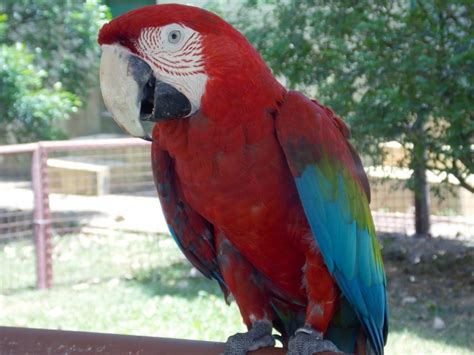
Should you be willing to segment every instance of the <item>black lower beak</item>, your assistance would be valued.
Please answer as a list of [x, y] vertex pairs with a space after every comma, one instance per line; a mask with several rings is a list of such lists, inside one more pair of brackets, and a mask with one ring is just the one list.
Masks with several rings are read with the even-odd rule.
[[181, 118], [188, 116], [191, 111], [191, 104], [185, 95], [171, 85], [157, 80], [152, 76], [143, 88], [140, 113], [140, 119], [143, 121], [149, 121], [158, 122], [160, 121]]

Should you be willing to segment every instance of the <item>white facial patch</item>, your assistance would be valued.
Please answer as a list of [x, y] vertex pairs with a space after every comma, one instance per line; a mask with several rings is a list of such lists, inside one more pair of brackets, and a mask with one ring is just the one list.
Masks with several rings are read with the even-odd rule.
[[202, 36], [197, 32], [187, 27], [180, 24], [171, 24], [160, 28], [149, 27], [142, 30], [137, 45], [137, 49], [142, 57], [153, 69], [156, 79], [171, 85], [185, 95], [189, 100], [191, 104], [191, 110], [190, 115], [196, 112], [201, 107], [201, 99], [205, 91], [205, 88], [208, 77], [204, 68], [204, 61], [202, 51]]

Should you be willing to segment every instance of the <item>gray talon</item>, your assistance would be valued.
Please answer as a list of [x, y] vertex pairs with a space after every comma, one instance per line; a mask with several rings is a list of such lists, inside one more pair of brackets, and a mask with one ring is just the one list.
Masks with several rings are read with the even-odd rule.
[[252, 351], [264, 347], [273, 347], [275, 344], [275, 340], [272, 335], [272, 324], [268, 321], [257, 321], [253, 323], [251, 330], [245, 333], [238, 333], [228, 338], [225, 346], [224, 355], [245, 355], [248, 351]]
[[323, 339], [323, 334], [319, 332], [308, 326], [304, 326], [306, 327], [301, 328], [296, 331], [294, 336], [290, 339], [288, 349], [287, 355], [309, 355], [316, 354], [322, 352], [333, 352], [340, 353], [340, 351], [331, 341]]

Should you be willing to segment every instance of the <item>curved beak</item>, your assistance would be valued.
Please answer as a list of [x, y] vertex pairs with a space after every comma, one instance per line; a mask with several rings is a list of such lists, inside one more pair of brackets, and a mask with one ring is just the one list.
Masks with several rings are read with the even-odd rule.
[[142, 71], [142, 77], [151, 76], [151, 69], [147, 64], [143, 62], [148, 68], [145, 67], [133, 69], [130, 59], [132, 55], [121, 47], [113, 45], [102, 45], [102, 53], [100, 65], [100, 83], [102, 94], [106, 107], [112, 114], [115, 121], [124, 131], [133, 136], [137, 137], [146, 138], [147, 135], [139, 120], [140, 106], [140, 96], [141, 89], [136, 78], [137, 71]]
[[150, 121], [157, 122], [177, 118], [186, 117], [191, 112], [191, 105], [186, 96], [170, 85], [161, 81], [157, 81], [150, 66], [140, 58], [118, 45], [101, 45], [102, 53], [100, 65], [100, 86], [106, 107], [111, 112], [114, 119], [123, 130], [132, 136], [152, 140], [143, 127], [141, 121]]

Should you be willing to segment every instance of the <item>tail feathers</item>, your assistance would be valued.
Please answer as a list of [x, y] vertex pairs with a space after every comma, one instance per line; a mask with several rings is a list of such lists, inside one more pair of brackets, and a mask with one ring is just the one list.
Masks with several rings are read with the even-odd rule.
[[326, 334], [326, 338], [330, 340], [342, 351], [346, 353], [353, 353], [359, 355], [383, 355], [383, 345], [380, 350], [374, 348], [365, 332], [361, 323], [354, 310], [344, 297], [341, 297], [340, 302], [340, 306], [334, 317]]
[[[359, 319], [350, 305], [344, 297], [341, 297], [339, 308], [333, 318], [325, 334], [325, 338], [333, 342], [341, 351], [358, 355], [383, 355], [383, 344], [380, 349], [374, 348]], [[288, 346], [289, 339], [299, 327], [303, 326], [305, 317], [305, 309], [304, 305], [295, 304], [274, 296], [272, 300], [271, 305], [277, 317], [273, 321], [273, 325], [281, 334], [280, 340], [284, 347]], [[387, 329], [384, 327], [384, 341], [385, 343]]]
[[364, 333], [361, 331], [358, 336], [357, 338], [356, 347], [354, 353], [356, 355], [367, 355], [367, 346], [370, 346], [369, 343], [366, 338]]
[[326, 339], [330, 340], [337, 346], [339, 350], [343, 351], [345, 353], [355, 353], [355, 351], [357, 344], [356, 340], [357, 330], [353, 328], [342, 327], [334, 325], [331, 325], [327, 331], [325, 335]]
[[279, 339], [284, 347], [288, 347], [289, 338], [294, 335], [296, 330], [304, 325], [305, 313], [305, 308], [294, 304], [290, 306], [285, 302], [276, 298], [274, 298], [271, 305], [276, 314], [277, 318], [273, 320], [273, 326], [281, 333], [281, 337]]
[[377, 353], [374, 349], [371, 343], [361, 328], [359, 333], [357, 337], [356, 346], [354, 352], [355, 355], [377, 355]]

